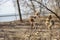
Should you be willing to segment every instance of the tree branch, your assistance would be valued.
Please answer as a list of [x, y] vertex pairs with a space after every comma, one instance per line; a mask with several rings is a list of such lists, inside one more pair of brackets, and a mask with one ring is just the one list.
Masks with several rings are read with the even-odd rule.
[[35, 1], [44, 7], [51, 12], [60, 20], [60, 16], [59, 16], [54, 12], [50, 9], [45, 6], [45, 5], [35, 0]]

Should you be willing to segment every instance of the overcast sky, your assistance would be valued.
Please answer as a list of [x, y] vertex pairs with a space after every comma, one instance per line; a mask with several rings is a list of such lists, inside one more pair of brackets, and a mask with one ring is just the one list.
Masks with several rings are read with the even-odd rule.
[[[16, 6], [17, 6], [16, 3], [12, 2], [17, 0], [0, 0], [0, 16], [2, 16], [2, 15], [12, 15], [12, 14], [15, 14], [15, 13], [18, 14], [18, 11]], [[29, 13], [30, 9], [29, 7], [27, 7], [27, 4], [24, 2], [25, 0], [22, 0], [20, 1], [21, 12], [22, 14]], [[0, 17], [0, 21], [11, 21], [11, 20], [15, 20], [16, 19], [15, 15], [14, 17]], [[24, 15], [22, 15], [22, 18], [27, 18], [27, 15], [24, 16]], [[49, 1], [45, 0], [43, 1], [44, 4], [46, 2], [47, 3]], [[47, 5], [49, 6], [50, 4]], [[50, 7], [48, 7], [49, 9]], [[38, 7], [37, 9], [39, 9]], [[28, 2], [28, 0], [27, 1]], [[36, 4], [35, 4], [36, 5]], [[37, 6], [36, 7], [37, 7]], [[18, 17], [17, 18], [18, 18]]]
[[[0, 0], [0, 16], [4, 15], [8, 15], [15, 14], [15, 10], [13, 1], [11, 0]], [[15, 16], [13, 17], [0, 17], [0, 22], [9, 21], [15, 20], [16, 19]]]
[[[0, 15], [5, 15], [14, 14], [15, 12], [14, 4], [13, 4], [12, 0], [0, 0]], [[7, 1], [7, 2], [6, 3], [6, 1]]]

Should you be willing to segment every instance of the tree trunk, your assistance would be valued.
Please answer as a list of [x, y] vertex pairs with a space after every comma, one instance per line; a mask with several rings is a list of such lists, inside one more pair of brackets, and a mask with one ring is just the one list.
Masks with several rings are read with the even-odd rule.
[[34, 14], [36, 12], [35, 7], [32, 1], [33, 0], [30, 0], [33, 8]]
[[20, 7], [19, 0], [17, 0], [18, 11], [19, 13], [20, 20], [22, 23], [22, 17]]
[[[42, 8], [40, 4], [40, 15], [42, 12]], [[40, 1], [42, 4], [42, 0]]]

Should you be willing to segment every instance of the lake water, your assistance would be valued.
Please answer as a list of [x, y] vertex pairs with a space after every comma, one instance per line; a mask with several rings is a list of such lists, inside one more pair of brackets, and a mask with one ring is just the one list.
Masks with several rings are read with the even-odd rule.
[[17, 16], [17, 19], [16, 18], [15, 16], [10, 16], [12, 17], [0, 17], [0, 22], [7, 22], [16, 20], [19, 19], [19, 16]]
[[[19, 20], [19, 15], [15, 16], [10, 16], [6, 17], [8, 16], [4, 17], [0, 17], [0, 22], [7, 22], [17, 20]], [[29, 14], [28, 16], [24, 15], [22, 15], [22, 18], [25, 19], [29, 17]]]

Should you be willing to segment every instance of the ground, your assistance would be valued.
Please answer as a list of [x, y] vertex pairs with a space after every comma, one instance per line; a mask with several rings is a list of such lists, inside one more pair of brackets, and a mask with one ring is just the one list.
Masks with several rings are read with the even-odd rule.
[[[45, 21], [43, 17], [40, 22], [35, 25], [34, 27], [38, 28], [37, 29], [33, 29], [35, 28], [31, 29], [31, 26], [28, 21], [25, 21], [21, 22], [17, 20], [12, 22], [6, 22], [0, 23], [0, 40], [60, 40], [60, 21], [56, 19], [54, 19], [54, 23], [55, 22], [53, 26], [52, 25], [52, 29], [47, 29], [47, 28], [44, 22]], [[42, 19], [43, 19], [43, 20], [42, 21]]]

